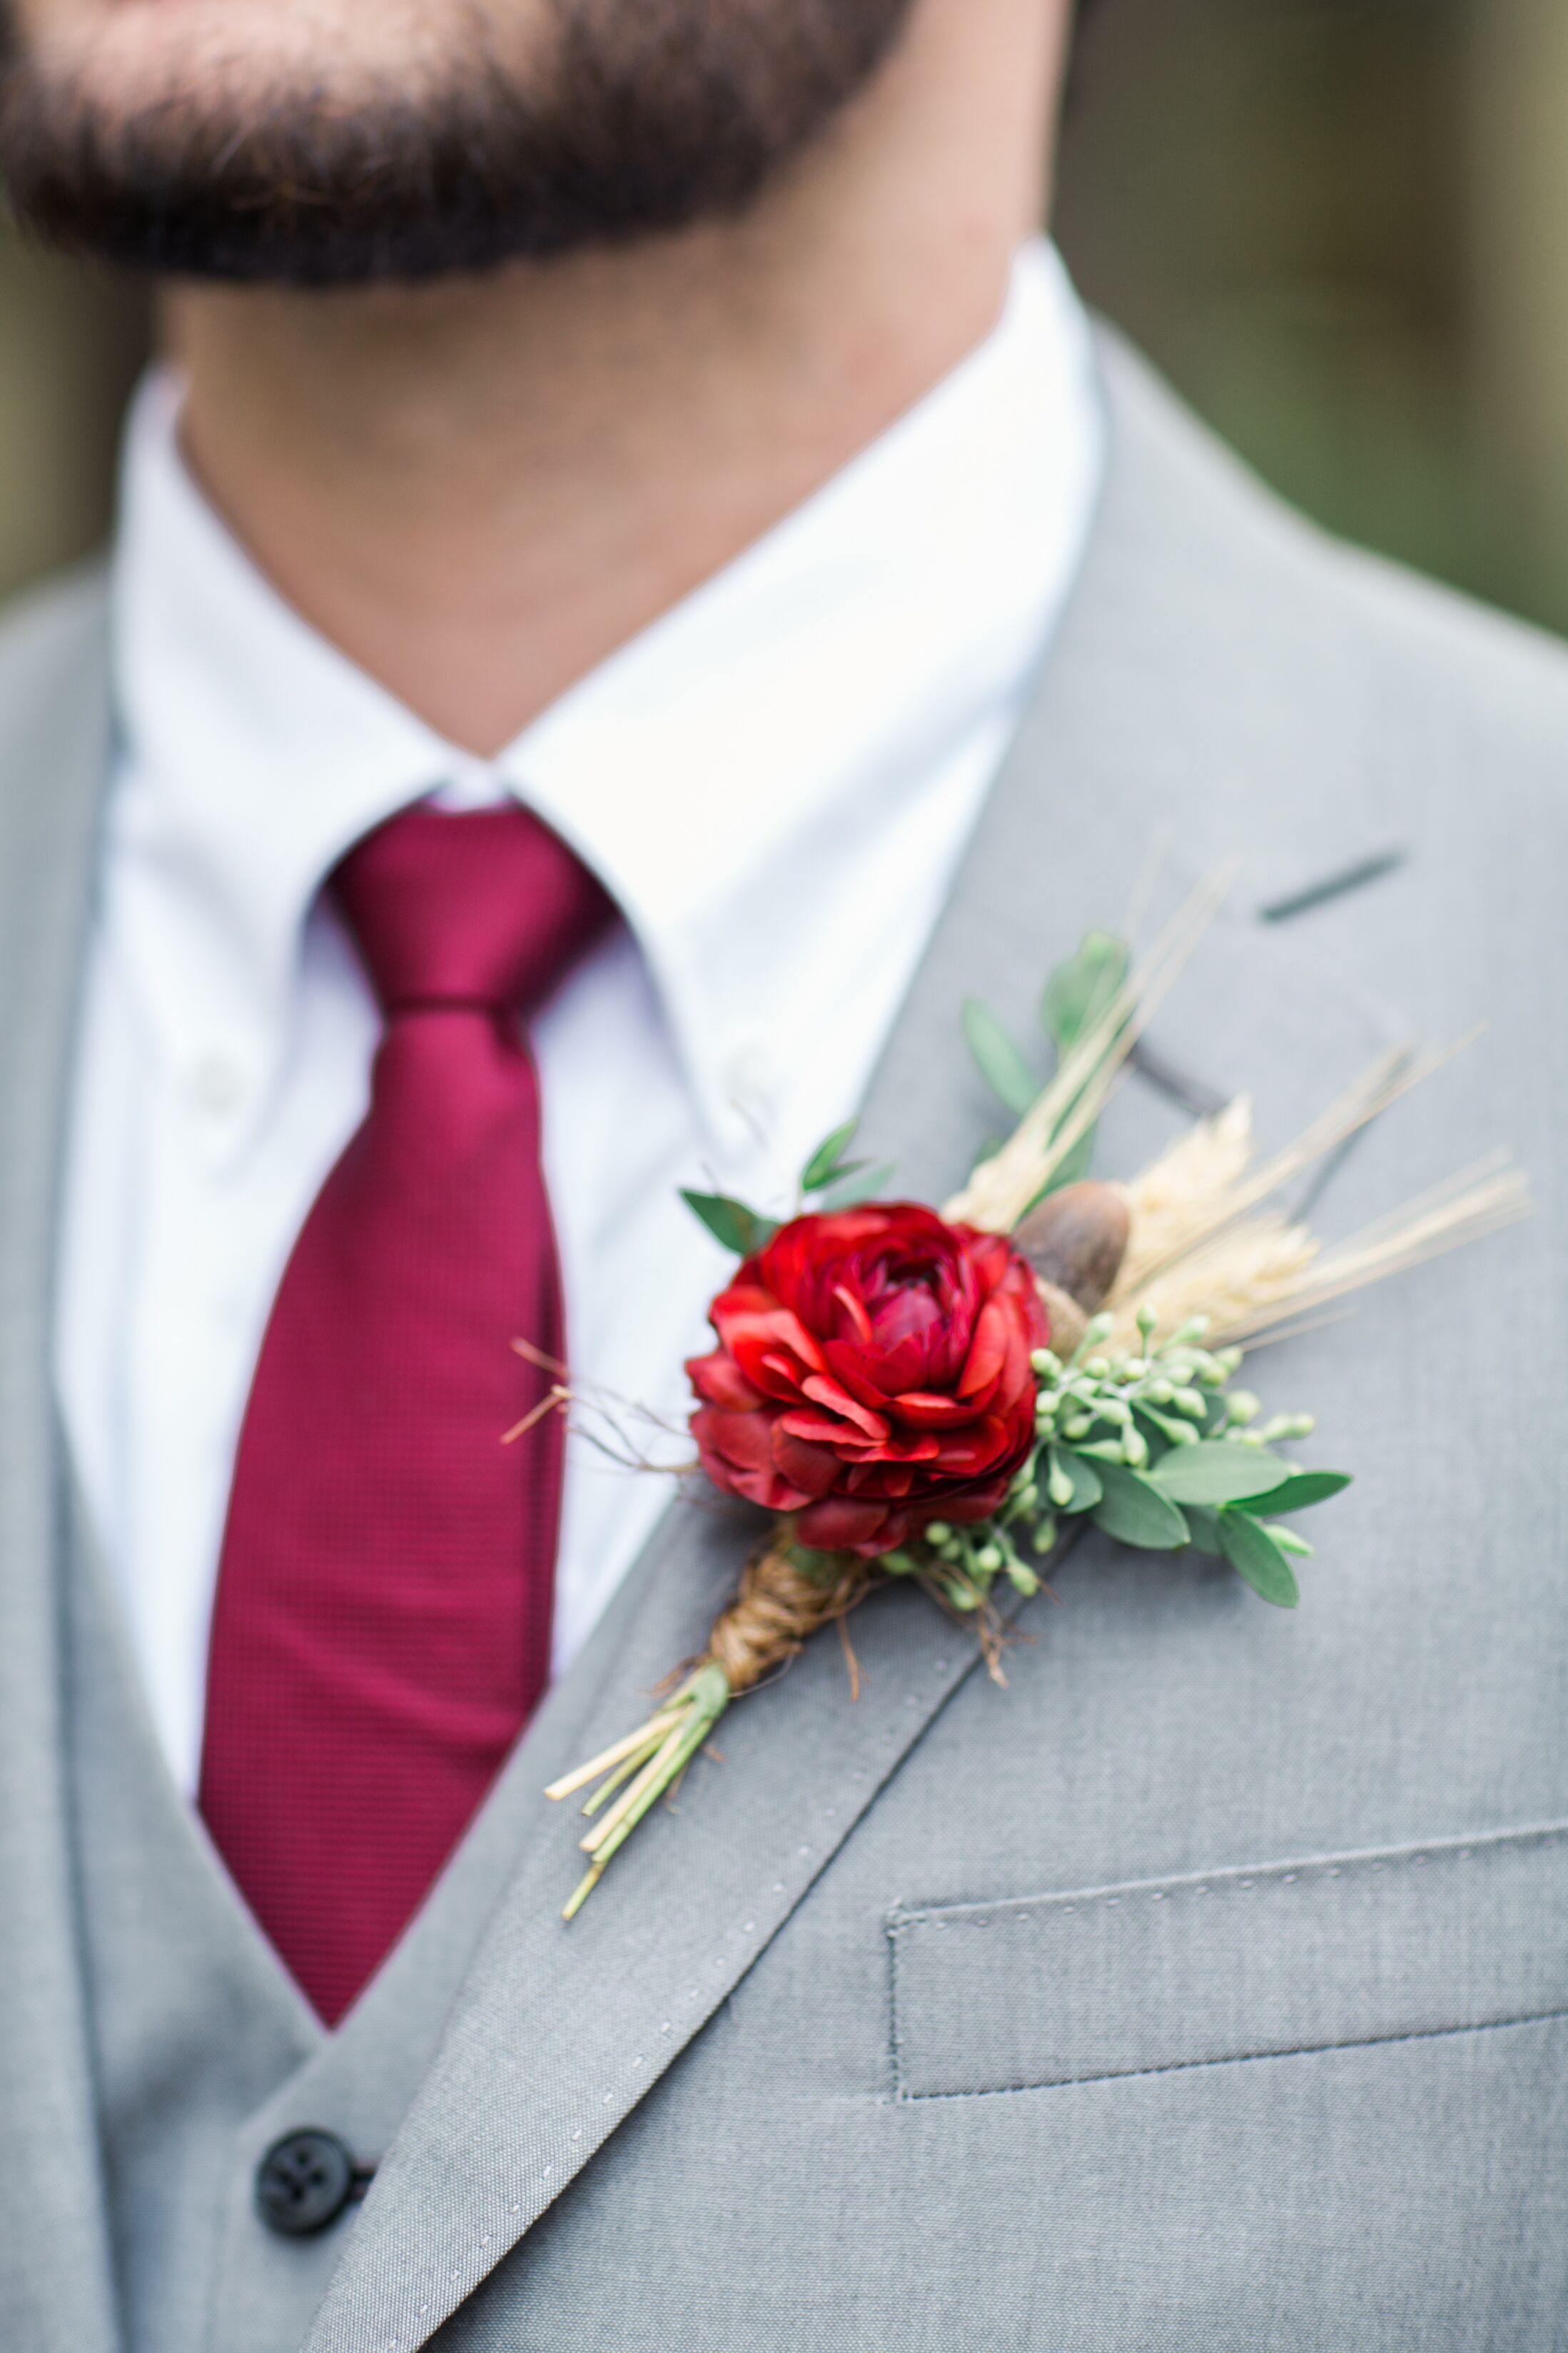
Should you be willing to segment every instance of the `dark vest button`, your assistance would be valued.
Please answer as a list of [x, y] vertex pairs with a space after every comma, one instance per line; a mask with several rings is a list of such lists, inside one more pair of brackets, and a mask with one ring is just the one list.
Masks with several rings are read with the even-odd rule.
[[304, 2127], [278, 2139], [262, 2158], [256, 2178], [256, 2205], [262, 2219], [273, 2231], [285, 2235], [307, 2235], [322, 2230], [337, 2218], [354, 2195], [360, 2180], [350, 2152], [337, 2137], [323, 2130]]

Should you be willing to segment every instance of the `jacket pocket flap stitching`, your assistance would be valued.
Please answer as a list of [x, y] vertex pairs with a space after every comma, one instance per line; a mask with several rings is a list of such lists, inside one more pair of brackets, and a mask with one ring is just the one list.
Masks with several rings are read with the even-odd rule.
[[1016, 1900], [894, 1910], [888, 1922], [892, 1969], [892, 2052], [896, 2096], [902, 2100], [1014, 2091], [1525, 2022], [1568, 2012], [1568, 1823]]

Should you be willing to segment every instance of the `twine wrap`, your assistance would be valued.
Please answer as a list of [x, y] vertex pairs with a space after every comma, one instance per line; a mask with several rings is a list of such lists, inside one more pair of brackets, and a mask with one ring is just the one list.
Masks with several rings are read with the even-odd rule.
[[732, 1694], [745, 1692], [798, 1654], [816, 1631], [847, 1615], [868, 1591], [879, 1575], [878, 1564], [849, 1555], [812, 1555], [809, 1567], [794, 1548], [793, 1525], [786, 1521], [765, 1546], [752, 1554], [742, 1574], [739, 1595], [712, 1625], [708, 1657], [722, 1670]]

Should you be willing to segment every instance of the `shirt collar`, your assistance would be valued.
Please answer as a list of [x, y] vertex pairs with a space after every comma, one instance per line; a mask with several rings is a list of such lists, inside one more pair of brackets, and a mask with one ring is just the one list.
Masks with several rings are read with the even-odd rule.
[[[785, 1054], [809, 1050], [810, 1024], [832, 1017], [825, 944], [854, 936], [856, 884], [900, 827], [920, 829], [921, 795], [944, 759], [987, 714], [1017, 709], [1081, 547], [1099, 478], [1100, 416], [1088, 324], [1053, 249], [1037, 242], [1018, 255], [1003, 317], [984, 343], [865, 452], [758, 543], [570, 691], [490, 765], [455, 750], [325, 641], [272, 589], [201, 496], [177, 452], [178, 387], [164, 375], [143, 385], [128, 430], [113, 586], [117, 707], [127, 754], [110, 826], [151, 881], [166, 939], [188, 937], [230, 1023], [244, 1023], [258, 1058], [280, 1057], [305, 918], [326, 874], [352, 841], [398, 807], [442, 786], [518, 793], [568, 839], [616, 896], [648, 962], [703, 1128], [721, 1150], [734, 1143], [736, 1053], [763, 1029]], [[171, 979], [151, 1014], [169, 1051], [195, 1051], [195, 1025], [211, 1016]]]

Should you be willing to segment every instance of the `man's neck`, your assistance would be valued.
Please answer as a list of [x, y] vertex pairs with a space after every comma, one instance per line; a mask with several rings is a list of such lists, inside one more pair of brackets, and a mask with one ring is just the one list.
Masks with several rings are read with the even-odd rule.
[[637, 247], [422, 289], [334, 295], [190, 288], [170, 300], [171, 343], [190, 377], [184, 427], [187, 457], [211, 499], [262, 567], [307, 619], [447, 738], [481, 754], [496, 752], [568, 686], [725, 564], [839, 470], [981, 340], [999, 312], [1011, 254], [1042, 207], [1043, 132], [1060, 59], [1061, 29], [1041, 0], [922, 0], [904, 47], [832, 135], [746, 218]]

